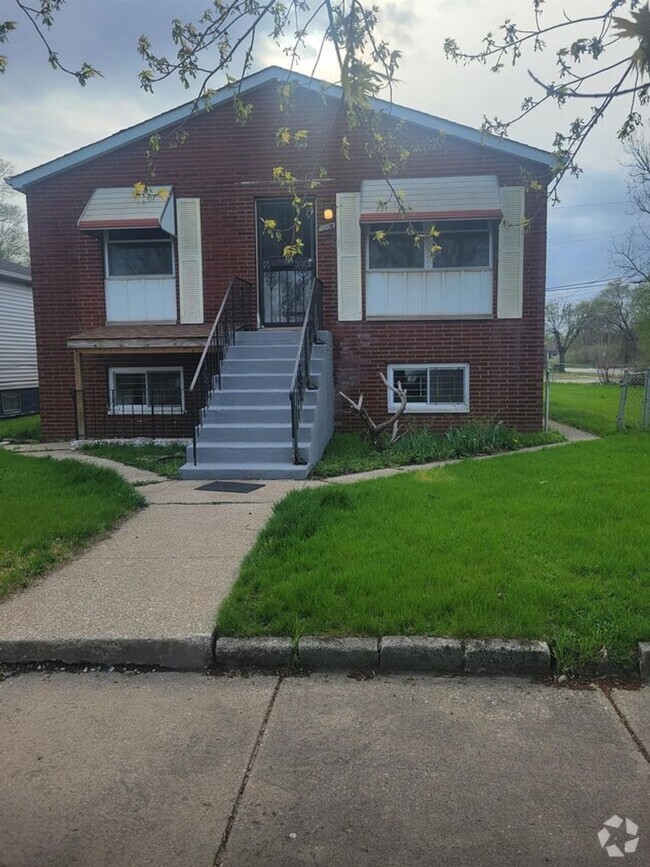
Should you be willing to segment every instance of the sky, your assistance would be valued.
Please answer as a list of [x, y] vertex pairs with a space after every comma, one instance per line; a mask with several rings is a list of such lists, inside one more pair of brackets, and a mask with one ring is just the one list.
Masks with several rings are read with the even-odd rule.
[[[136, 76], [143, 64], [136, 51], [137, 37], [145, 32], [159, 51], [171, 55], [171, 19], [196, 20], [211, 0], [67, 0], [48, 37], [65, 64], [76, 69], [85, 59], [104, 74], [82, 88], [70, 77], [49, 68], [43, 45], [13, 0], [0, 0], [0, 20], [15, 19], [19, 26], [1, 52], [8, 55], [9, 66], [0, 80], [0, 156], [10, 161], [19, 173], [185, 102], [196, 94], [172, 79], [158, 85], [153, 95], [141, 90]], [[531, 22], [531, 1], [521, 0], [375, 0], [380, 11], [379, 32], [402, 55], [394, 102], [478, 128], [485, 115], [506, 118], [516, 115], [523, 98], [536, 90], [526, 71], [530, 69], [543, 80], [554, 79], [553, 53], [561, 44], [550, 42], [546, 51], [528, 55], [514, 68], [508, 66], [496, 75], [483, 65], [459, 66], [445, 59], [442, 43], [450, 35], [466, 50], [477, 50], [488, 31], [495, 32], [507, 17], [523, 26]], [[584, 172], [578, 179], [566, 178], [559, 189], [560, 203], [549, 210], [547, 278], [548, 297], [575, 300], [591, 296], [621, 272], [612, 261], [612, 247], [634, 224], [627, 188], [626, 155], [616, 133], [625, 114], [622, 104], [600, 122], [578, 160]], [[556, 130], [565, 128], [585, 107], [571, 104], [560, 110], [555, 104], [534, 113], [512, 129], [511, 138], [551, 151]], [[286, 58], [270, 39], [261, 38], [255, 57], [254, 70], [274, 63], [286, 67]], [[606, 0], [569, 0], [572, 16], [601, 10]], [[304, 52], [300, 72], [311, 72], [318, 42], [315, 33]], [[336, 82], [337, 67], [326, 51], [318, 71], [318, 76]], [[546, 0], [544, 16], [549, 23], [560, 15], [564, 5], [556, 0]], [[583, 28], [576, 36], [593, 35]]]

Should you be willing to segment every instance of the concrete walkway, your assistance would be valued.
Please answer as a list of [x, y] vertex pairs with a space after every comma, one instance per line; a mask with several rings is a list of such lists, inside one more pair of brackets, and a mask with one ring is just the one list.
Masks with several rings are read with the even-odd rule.
[[33, 455], [60, 459], [68, 457], [113, 467], [129, 481], [143, 485], [139, 489], [149, 505], [71, 562], [49, 574], [43, 580], [0, 604], [0, 659], [17, 662], [44, 659], [116, 663], [161, 664], [176, 667], [202, 668], [209, 654], [216, 610], [235, 580], [240, 563], [271, 514], [274, 503], [300, 484], [290, 481], [266, 482], [248, 494], [201, 490], [206, 483], [171, 481], [151, 473], [64, 448], [64, 443], [19, 449]]
[[[60, 673], [23, 674], [0, 681], [0, 728], [4, 735], [0, 758], [0, 861], [4, 867], [145, 867], [298, 867], [302, 865], [357, 867], [521, 867], [527, 865], [590, 867], [612, 863], [596, 835], [615, 814], [638, 825], [639, 848], [622, 863], [648, 864], [650, 849], [649, 751], [650, 689], [611, 692], [611, 700], [600, 688], [573, 690], [506, 680], [383, 676], [362, 683], [344, 676], [221, 678], [190, 674]], [[622, 846], [632, 838], [610, 826], [608, 845]]]

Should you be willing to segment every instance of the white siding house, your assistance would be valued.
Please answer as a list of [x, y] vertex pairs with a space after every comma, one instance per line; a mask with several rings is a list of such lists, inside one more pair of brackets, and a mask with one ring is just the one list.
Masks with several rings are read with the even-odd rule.
[[38, 412], [38, 381], [32, 288], [29, 269], [4, 260], [0, 260], [0, 418]]

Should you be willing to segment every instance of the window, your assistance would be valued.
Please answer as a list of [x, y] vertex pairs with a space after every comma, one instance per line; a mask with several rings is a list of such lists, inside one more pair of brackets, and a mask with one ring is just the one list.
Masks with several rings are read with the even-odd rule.
[[[431, 270], [454, 269], [487, 269], [491, 267], [492, 248], [490, 224], [486, 221], [456, 221], [435, 223], [413, 223], [411, 229], [423, 234], [423, 240], [417, 244], [404, 223], [376, 224], [369, 229], [367, 254], [368, 270], [407, 270], [412, 269]], [[429, 234], [433, 226], [440, 234], [434, 240], [442, 249], [435, 254], [431, 254]], [[375, 237], [379, 231], [381, 240]]]
[[112, 230], [106, 234], [106, 267], [108, 277], [150, 277], [173, 276], [173, 258], [171, 237], [160, 229], [142, 229], [138, 230]]
[[[374, 270], [390, 270], [423, 269], [425, 261], [425, 252], [423, 243], [416, 244], [413, 235], [408, 233], [406, 224], [379, 224], [372, 227], [369, 233], [368, 248], [368, 268]], [[423, 233], [422, 224], [413, 224], [412, 231]]]
[[[408, 399], [406, 412], [469, 412], [469, 364], [453, 364], [425, 365], [390, 365], [388, 371], [388, 380], [396, 389], [399, 383], [407, 393]], [[400, 405], [393, 391], [388, 391], [388, 409], [392, 412]]]
[[441, 234], [435, 241], [442, 249], [432, 257], [432, 268], [437, 269], [466, 268], [489, 268], [491, 263], [490, 252], [490, 232], [487, 222], [459, 222], [455, 223], [442, 224], [436, 227]]
[[126, 413], [153, 412], [161, 414], [184, 411], [183, 386], [183, 368], [111, 368], [109, 372], [109, 410], [114, 413]]
[[3, 416], [18, 415], [21, 411], [21, 405], [20, 396], [17, 391], [6, 391], [2, 393], [0, 407]]

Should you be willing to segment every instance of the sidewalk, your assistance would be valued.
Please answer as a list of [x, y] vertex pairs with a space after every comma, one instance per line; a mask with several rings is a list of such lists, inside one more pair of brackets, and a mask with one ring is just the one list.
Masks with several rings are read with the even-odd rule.
[[[393, 676], [359, 682], [344, 676], [217, 678], [194, 674], [61, 673], [25, 674], [0, 682], [0, 727], [4, 733], [0, 764], [0, 848], [3, 867], [145, 867], [298, 867], [304, 865], [355, 867], [516, 867], [551, 864], [560, 867], [595, 867], [612, 863], [596, 837], [606, 821], [616, 815], [638, 824], [639, 848], [622, 863], [647, 864], [650, 847], [650, 802], [649, 798], [650, 690], [612, 692], [611, 702], [600, 688], [573, 690], [511, 680]], [[623, 846], [628, 839], [625, 828], [611, 831], [609, 845]]]

